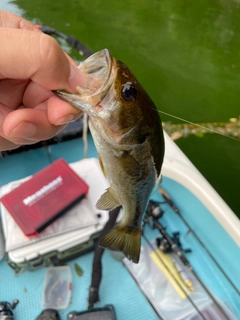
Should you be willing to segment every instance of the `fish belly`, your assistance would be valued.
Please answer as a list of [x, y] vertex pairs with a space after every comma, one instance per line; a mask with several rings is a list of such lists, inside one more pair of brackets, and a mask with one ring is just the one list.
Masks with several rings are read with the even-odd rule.
[[[150, 196], [155, 184], [156, 174], [153, 162], [149, 153], [149, 149], [147, 145], [139, 147], [135, 150], [131, 152], [114, 147], [104, 140], [100, 134], [96, 131], [94, 127], [90, 125], [90, 129], [94, 140], [95, 145], [99, 155], [103, 171], [109, 182], [110, 187], [106, 196], [115, 198], [116, 203], [123, 206], [124, 215], [120, 223], [108, 233], [105, 237], [100, 240], [100, 246], [115, 251], [122, 251], [128, 259], [136, 263], [139, 259], [141, 242], [141, 223]], [[108, 207], [107, 209], [113, 209]]]

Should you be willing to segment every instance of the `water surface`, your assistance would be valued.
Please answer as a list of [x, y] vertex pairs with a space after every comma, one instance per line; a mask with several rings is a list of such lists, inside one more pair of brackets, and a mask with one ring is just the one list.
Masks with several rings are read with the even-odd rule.
[[[0, 8], [14, 12], [35, 23], [41, 23], [78, 38], [93, 51], [100, 50], [105, 47], [111, 50], [114, 56], [128, 64], [139, 80], [156, 103], [158, 109], [189, 120], [195, 122], [228, 121], [229, 118], [240, 116], [240, 92], [240, 1], [214, 0], [193, 1], [187, 0], [152, 0], [148, 1], [142, 0], [115, 1], [109, 0], [63, 0], [59, 1], [41, 0], [23, 0], [13, 1], [1, 0]], [[222, 136], [209, 134], [202, 138], [190, 137], [176, 141], [179, 146], [219, 193], [236, 214], [240, 216], [239, 196], [240, 160], [240, 142], [231, 140]], [[181, 122], [162, 114], [163, 121]], [[78, 53], [69, 49], [70, 54], [78, 61]]]

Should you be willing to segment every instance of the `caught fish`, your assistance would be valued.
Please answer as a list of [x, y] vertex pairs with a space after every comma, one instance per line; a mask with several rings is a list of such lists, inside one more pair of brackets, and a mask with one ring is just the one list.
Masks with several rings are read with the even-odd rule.
[[101, 239], [99, 245], [110, 250], [123, 252], [126, 257], [136, 263], [139, 261], [141, 242], [141, 231], [142, 219], [151, 194], [160, 175], [164, 154], [164, 142], [162, 126], [158, 111], [150, 98], [125, 64], [115, 59], [108, 50], [106, 49], [94, 54], [80, 64], [78, 68], [85, 74], [89, 85], [85, 87], [78, 87], [78, 94], [72, 94], [58, 89], [55, 94], [88, 114], [89, 118], [89, 126], [99, 157], [100, 166], [110, 186], [97, 202], [96, 207], [103, 210], [110, 210], [121, 205], [124, 211], [124, 215], [121, 221], [105, 236]]

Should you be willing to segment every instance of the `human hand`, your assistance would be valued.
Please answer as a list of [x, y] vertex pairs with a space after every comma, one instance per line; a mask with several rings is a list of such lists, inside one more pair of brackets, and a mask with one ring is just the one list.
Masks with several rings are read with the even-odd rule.
[[32, 144], [42, 140], [49, 139], [63, 129], [68, 122], [78, 119], [82, 113], [77, 109], [54, 95], [51, 90], [62, 89], [71, 92], [77, 92], [75, 87], [85, 85], [85, 78], [76, 67], [74, 61], [65, 53], [54, 39], [49, 36], [44, 34], [33, 25], [27, 21], [13, 14], [0, 10], [0, 37], [1, 41], [0, 52], [0, 151], [14, 149], [23, 144]]

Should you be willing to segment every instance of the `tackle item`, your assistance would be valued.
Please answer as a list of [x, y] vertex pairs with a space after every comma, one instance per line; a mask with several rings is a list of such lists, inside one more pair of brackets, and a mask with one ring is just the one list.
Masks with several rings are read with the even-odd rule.
[[[153, 206], [150, 201], [146, 212], [147, 216], [144, 220], [144, 224], [152, 222], [152, 228], [158, 230], [162, 236], [157, 242], [160, 249], [164, 252], [174, 252], [178, 258], [179, 258], [186, 268], [186, 270], [190, 271], [193, 276], [201, 286], [205, 292], [207, 296], [211, 299], [216, 308], [219, 312], [224, 320], [229, 320], [231, 319], [222, 306], [219, 302], [199, 277], [190, 264], [184, 253], [192, 251], [188, 249], [187, 250], [183, 250], [181, 243], [179, 239], [179, 232], [175, 232], [172, 238], [167, 232], [166, 229], [160, 222], [160, 217], [155, 215], [154, 212], [156, 210], [156, 206], [160, 207], [160, 201], [157, 205], [157, 201]], [[187, 296], [189, 300], [195, 308], [201, 317], [205, 320], [205, 319], [201, 312], [197, 306], [192, 300], [188, 294]], [[143, 236], [151, 248], [155, 251], [155, 247], [150, 243], [143, 233]], [[164, 246], [161, 247], [161, 243], [164, 243]], [[156, 255], [160, 257], [156, 250]], [[162, 211], [161, 218], [164, 212]]]
[[[103, 210], [96, 210], [95, 205], [96, 201], [108, 186], [108, 184], [102, 173], [97, 158], [88, 158], [69, 165], [76, 173], [84, 179], [89, 186], [89, 190], [87, 196], [73, 208], [38, 235], [29, 238], [25, 237], [21, 230], [1, 203], [1, 215], [5, 240], [5, 246], [7, 263], [13, 268], [16, 273], [23, 269], [33, 271], [45, 266], [53, 265], [56, 266], [61, 265], [94, 249], [97, 240], [101, 231], [108, 219], [108, 212]], [[10, 183], [0, 189], [1, 194], [5, 194], [11, 190], [15, 185], [23, 181], [19, 180]]]
[[55, 310], [53, 309], [46, 309], [45, 311], [44, 309], [41, 313], [35, 320], [61, 320], [59, 313]]
[[99, 157], [99, 161], [103, 172], [109, 182], [110, 186], [105, 193], [101, 196], [96, 205], [97, 209], [111, 210], [121, 205], [123, 206], [124, 216], [120, 223], [101, 239], [100, 246], [115, 251], [121, 251], [130, 260], [137, 263], [139, 259], [141, 242], [142, 219], [151, 194], [159, 178], [164, 156], [164, 141], [161, 121], [156, 107], [143, 88], [125, 64], [115, 59], [108, 50], [106, 49], [94, 54], [80, 64], [78, 68], [85, 76], [88, 82], [87, 87], [77, 87], [78, 94], [69, 93], [61, 90], [53, 91], [56, 95], [89, 115], [89, 125]]
[[72, 288], [72, 277], [71, 270], [69, 266], [64, 266], [60, 267], [55, 267], [47, 268], [45, 276], [43, 292], [42, 307], [44, 309], [48, 309], [61, 310], [67, 308], [69, 304], [71, 298]]
[[74, 263], [74, 267], [75, 271], [79, 277], [83, 276], [83, 271], [81, 267], [76, 263]]
[[11, 305], [10, 303], [5, 301], [6, 302], [0, 302], [0, 320], [14, 320], [14, 316], [12, 310], [14, 310], [19, 302], [19, 301], [15, 299]]
[[[32, 250], [35, 256], [30, 259], [23, 259], [25, 252], [24, 248], [17, 250], [17, 252], [13, 251], [5, 256], [6, 262], [14, 271], [16, 274], [21, 272], [23, 270], [34, 271], [40, 269], [38, 268], [47, 267], [51, 265], [56, 266], [61, 266], [74, 259], [93, 250], [99, 238], [99, 233], [101, 229], [101, 225], [99, 225], [96, 231], [94, 227], [83, 228], [85, 230], [71, 232], [60, 236], [54, 237], [54, 239], [47, 239], [38, 243], [34, 244], [28, 248], [31, 253]], [[38, 250], [40, 250], [47, 243], [54, 246], [53, 250], [49, 247], [46, 253], [37, 254]], [[63, 251], [58, 245], [64, 246], [65, 249]], [[69, 244], [64, 245], [64, 241], [69, 241]], [[73, 245], [78, 242], [80, 244]]]
[[[224, 311], [223, 314], [207, 294], [200, 284], [177, 256], [174, 252], [166, 254], [156, 249], [155, 240], [154, 240], [141, 246], [141, 258], [139, 264], [133, 264], [124, 258], [123, 262], [126, 267], [151, 305], [157, 313], [156, 319], [167, 320], [224, 320], [229, 319], [234, 320], [238, 319], [224, 302], [223, 300], [218, 300]], [[173, 259], [179, 264], [189, 280], [194, 284], [194, 291], [191, 291], [184, 283], [173, 264]]]
[[[163, 197], [165, 201], [164, 203], [167, 203], [176, 214], [180, 216], [181, 219], [184, 223], [188, 229], [188, 232], [191, 232], [201, 245], [223, 274], [227, 279], [228, 281], [232, 286], [236, 292], [240, 295], [240, 292], [236, 286], [230, 278], [223, 269], [207, 247], [208, 246], [205, 246], [203, 242], [190, 226], [186, 219], [184, 217], [180, 210], [178, 208], [173, 201], [167, 191], [162, 188], [159, 188], [158, 190], [159, 192]], [[158, 205], [156, 202], [156, 206], [158, 206]]]
[[186, 286], [190, 291], [194, 291], [194, 287], [193, 282], [192, 282], [187, 274], [182, 267], [180, 263], [179, 263], [175, 260], [173, 260], [174, 267], [175, 267], [182, 280], [183, 280]]
[[77, 39], [74, 37], [70, 35], [67, 35], [54, 29], [50, 27], [41, 25], [37, 25], [37, 26], [40, 30], [46, 34], [53, 36], [56, 36], [60, 38], [65, 40], [69, 45], [77, 50], [81, 56], [88, 57], [93, 53], [83, 44]]
[[31, 236], [42, 231], [53, 222], [85, 197], [88, 191], [89, 187], [83, 179], [73, 171], [65, 160], [59, 159], [34, 175], [28, 180], [24, 182], [19, 186], [14, 189], [0, 199], [3, 204], [26, 236]]
[[116, 314], [113, 305], [107, 305], [103, 308], [98, 308], [82, 312], [73, 312], [69, 313], [67, 320], [102, 320], [100, 319], [109, 320], [116, 320]]

